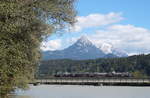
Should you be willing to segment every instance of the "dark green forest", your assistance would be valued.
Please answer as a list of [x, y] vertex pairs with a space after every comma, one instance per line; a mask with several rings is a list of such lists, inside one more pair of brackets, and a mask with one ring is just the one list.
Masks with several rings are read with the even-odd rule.
[[132, 74], [134, 78], [135, 77], [149, 77], [150, 75], [150, 53], [149, 55], [145, 55], [143, 54], [141, 55], [136, 55], [123, 58], [107, 58], [103, 59], [85, 60], [68, 60], [70, 59], [54, 60], [42, 61], [39, 67], [39, 73], [38, 71], [39, 76], [49, 76], [58, 73], [68, 72], [70, 73], [87, 72], [113, 72], [111, 71], [120, 72], [128, 72]]

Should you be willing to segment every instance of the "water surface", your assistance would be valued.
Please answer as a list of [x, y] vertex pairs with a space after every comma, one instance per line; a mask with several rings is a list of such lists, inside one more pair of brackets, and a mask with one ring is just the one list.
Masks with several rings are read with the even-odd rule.
[[12, 98], [150, 98], [150, 87], [128, 87], [110, 86], [87, 86], [69, 85], [41, 85], [37, 86], [30, 86], [30, 89], [26, 91], [17, 90], [16, 93], [17, 95], [15, 96], [10, 97]]

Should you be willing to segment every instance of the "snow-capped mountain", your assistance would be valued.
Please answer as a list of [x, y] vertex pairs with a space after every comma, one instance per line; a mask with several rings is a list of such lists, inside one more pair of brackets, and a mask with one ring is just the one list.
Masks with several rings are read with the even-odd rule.
[[53, 59], [67, 59], [82, 60], [90, 59], [103, 58], [121, 57], [123, 53], [112, 48], [111, 45], [107, 44], [103, 45], [100, 47], [99, 48], [90, 41], [87, 37], [83, 36], [77, 40], [74, 44], [63, 50], [49, 51], [43, 52], [43, 58], [44, 60]]
[[104, 43], [98, 46], [97, 47], [106, 54], [112, 54], [117, 56], [118, 57], [127, 57], [128, 55], [126, 51], [125, 53], [125, 51], [118, 48], [113, 47], [113, 45], [106, 43]]
[[111, 45], [107, 43], [101, 43], [103, 44], [97, 47], [104, 52], [106, 54], [112, 53], [112, 45]]
[[113, 48], [112, 51], [113, 54], [119, 57], [127, 57], [128, 55], [129, 54], [125, 51], [117, 48]]

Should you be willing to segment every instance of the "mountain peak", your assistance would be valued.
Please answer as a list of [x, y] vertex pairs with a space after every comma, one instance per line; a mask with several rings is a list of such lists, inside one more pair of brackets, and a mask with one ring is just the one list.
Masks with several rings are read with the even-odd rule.
[[99, 47], [92, 43], [93, 42], [89, 40], [88, 37], [84, 36], [81, 36], [74, 44], [63, 50], [58, 51], [54, 51], [44, 52], [43, 56], [44, 60], [53, 59], [67, 59], [84, 60], [88, 59], [105, 58], [120, 57], [124, 57], [125, 55], [125, 53], [122, 53], [122, 51], [116, 49], [115, 50], [111, 44], [103, 43], [104, 44], [99, 46]]
[[85, 36], [81, 36], [77, 41], [76, 43], [78, 44], [91, 45], [93, 43]]

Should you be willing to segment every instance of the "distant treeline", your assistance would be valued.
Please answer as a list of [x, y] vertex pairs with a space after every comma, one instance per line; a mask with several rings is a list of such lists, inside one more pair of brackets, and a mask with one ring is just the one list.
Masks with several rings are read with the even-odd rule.
[[150, 75], [150, 53], [149, 55], [145, 55], [144, 54], [140, 55], [137, 55], [124, 58], [111, 58], [88, 60], [68, 60], [70, 59], [54, 60], [42, 61], [39, 67], [39, 72], [37, 73], [41, 76], [49, 76], [58, 73], [62, 73], [66, 72], [73, 73], [93, 72], [113, 72], [111, 71], [120, 72], [127, 72], [131, 73], [134, 77], [149, 77]]

